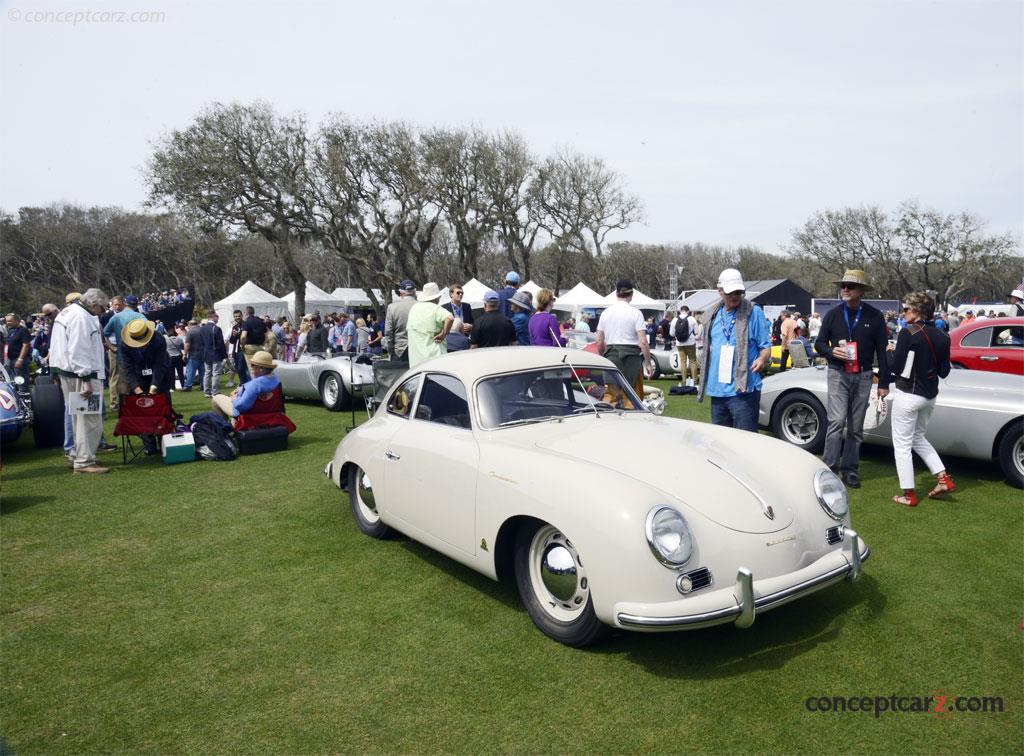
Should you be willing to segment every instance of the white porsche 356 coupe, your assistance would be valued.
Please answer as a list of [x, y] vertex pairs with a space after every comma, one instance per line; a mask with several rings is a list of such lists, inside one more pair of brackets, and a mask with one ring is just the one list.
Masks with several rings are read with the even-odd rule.
[[397, 381], [374, 416], [343, 438], [325, 472], [347, 494], [353, 518], [363, 533], [381, 539], [395, 529], [492, 578], [514, 578], [531, 619], [547, 635], [570, 646], [583, 646], [602, 638], [611, 627], [648, 631], [696, 628], [729, 622], [748, 628], [757, 614], [842, 580], [856, 580], [869, 550], [850, 526], [846, 489], [836, 476], [813, 455], [767, 436], [650, 414], [610, 361], [581, 351], [536, 347], [511, 347], [455, 353], [420, 364]]

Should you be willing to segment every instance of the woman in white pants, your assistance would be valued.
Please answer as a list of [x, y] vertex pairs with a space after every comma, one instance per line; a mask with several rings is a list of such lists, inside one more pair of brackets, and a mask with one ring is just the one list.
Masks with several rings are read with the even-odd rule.
[[947, 335], [930, 323], [934, 314], [934, 301], [925, 292], [916, 292], [906, 296], [902, 310], [907, 326], [900, 331], [896, 342], [893, 366], [895, 388], [891, 417], [892, 437], [896, 467], [902, 494], [892, 497], [895, 503], [912, 507], [918, 504], [915, 490], [912, 452], [917, 452], [938, 482], [928, 495], [932, 498], [953, 491], [955, 486], [939, 456], [926, 437], [927, 427], [936, 402], [940, 377], [945, 378], [950, 372], [950, 342]]

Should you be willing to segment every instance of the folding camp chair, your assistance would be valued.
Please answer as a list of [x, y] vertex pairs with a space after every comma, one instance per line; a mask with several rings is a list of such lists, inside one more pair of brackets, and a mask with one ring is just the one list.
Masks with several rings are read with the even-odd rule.
[[174, 432], [176, 422], [180, 416], [172, 409], [169, 397], [164, 394], [140, 394], [123, 395], [120, 400], [120, 415], [113, 434], [121, 437], [122, 442], [123, 464], [129, 464], [142, 454], [144, 447], [136, 449], [132, 440], [134, 436], [150, 435], [161, 436]]

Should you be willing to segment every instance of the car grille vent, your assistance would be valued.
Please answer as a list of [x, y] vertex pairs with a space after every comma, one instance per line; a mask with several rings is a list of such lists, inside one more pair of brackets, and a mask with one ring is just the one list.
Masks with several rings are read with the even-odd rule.
[[676, 582], [679, 591], [684, 594], [688, 594], [700, 589], [708, 587], [712, 584], [712, 576], [709, 569], [705, 567], [702, 567], [680, 575]]
[[842, 524], [828, 528], [826, 531], [826, 542], [831, 545], [842, 542], [844, 537], [844, 530]]

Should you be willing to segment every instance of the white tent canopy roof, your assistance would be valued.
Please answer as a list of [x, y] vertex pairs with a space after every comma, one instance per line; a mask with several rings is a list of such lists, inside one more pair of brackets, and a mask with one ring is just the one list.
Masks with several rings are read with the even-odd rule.
[[543, 288], [531, 279], [531, 280], [526, 283], [521, 285], [519, 288], [520, 291], [527, 291], [531, 296], [536, 297], [536, 294]]
[[[648, 296], [635, 289], [630, 304], [639, 309], [663, 311], [667, 308], [663, 303]], [[618, 301], [615, 289], [604, 298], [607, 305], [611, 305]]]
[[289, 315], [288, 305], [285, 301], [269, 293], [250, 281], [246, 281], [241, 287], [231, 294], [214, 304], [214, 309], [218, 314], [222, 330], [229, 331], [233, 311], [237, 309], [242, 310], [248, 306], [253, 306], [256, 315], [260, 316], [267, 315], [274, 319]]
[[[311, 282], [307, 281], [305, 285], [305, 312], [309, 313], [319, 309], [330, 311], [337, 310], [346, 307], [346, 302], [342, 299], [333, 296]], [[281, 298], [287, 305], [292, 322], [297, 322], [297, 315], [295, 309], [295, 292], [293, 291]]]
[[372, 302], [364, 289], [356, 288], [337, 287], [331, 294], [333, 298], [341, 300], [345, 302], [347, 306], [370, 306]]
[[582, 308], [602, 308], [607, 307], [608, 303], [604, 297], [581, 282], [564, 294], [558, 297], [551, 309], [574, 311]]
[[[478, 309], [483, 307], [483, 296], [490, 288], [481, 282], [474, 277], [463, 285], [463, 303], [468, 305], [472, 308]], [[440, 301], [441, 305], [451, 302], [447, 286], [442, 292]]]

